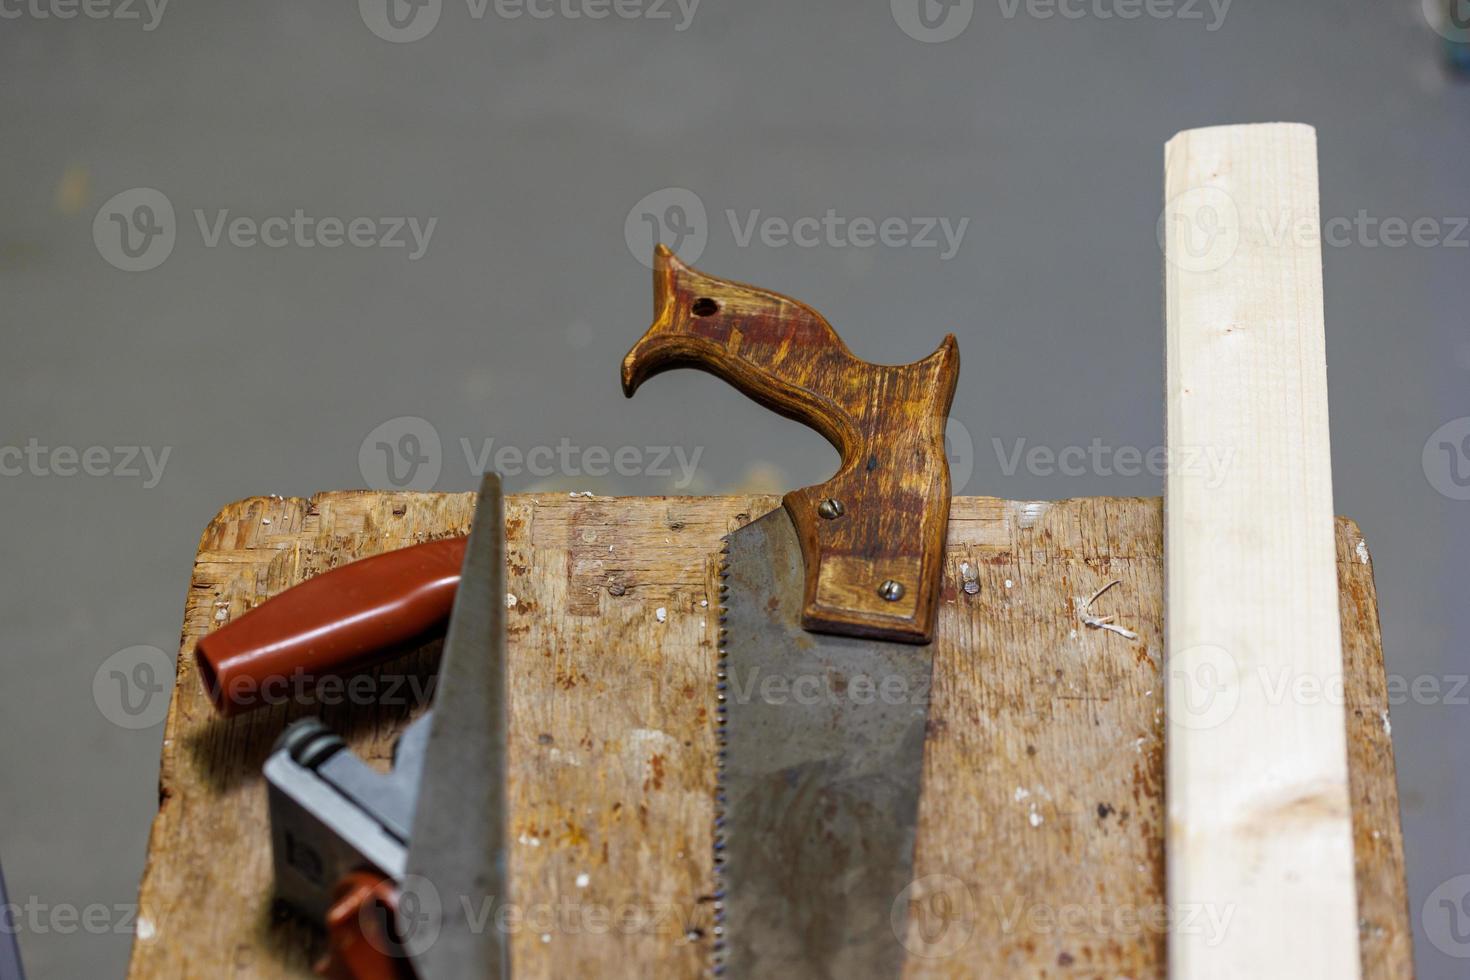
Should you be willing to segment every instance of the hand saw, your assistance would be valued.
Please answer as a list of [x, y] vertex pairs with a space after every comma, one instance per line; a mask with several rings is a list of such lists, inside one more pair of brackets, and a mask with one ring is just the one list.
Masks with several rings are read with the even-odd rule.
[[950, 497], [944, 430], [958, 375], [958, 349], [951, 334], [930, 357], [906, 366], [877, 366], [857, 359], [818, 312], [785, 296], [700, 273], [660, 244], [654, 260], [655, 321], [622, 363], [622, 386], [629, 397], [651, 376], [679, 366], [715, 373], [761, 404], [816, 429], [840, 451], [842, 464], [830, 481], [787, 493], [780, 508], [729, 534], [722, 559], [719, 661], [716, 682], [719, 757], [714, 828], [716, 887], [714, 972], [732, 977], [895, 978], [903, 968], [906, 910], [893, 906], [911, 881], [932, 657], [928, 645], [934, 626]]
[[[303, 718], [284, 731], [263, 770], [269, 786], [272, 846], [278, 895], [297, 909], [326, 921], [330, 950], [319, 971], [337, 980], [433, 980], [466, 977], [509, 978], [509, 939], [489, 912], [507, 902], [506, 801], [507, 705], [503, 501], [499, 480], [493, 473], [482, 484], [453, 599], [432, 708], [404, 731], [396, 747], [392, 772], [381, 774], [359, 759], [318, 718]], [[389, 585], [343, 575], [349, 565], [321, 577], [347, 587], [358, 581], [371, 599], [362, 616], [380, 615]], [[258, 618], [262, 624], [297, 624], [304, 607], [288, 602]], [[335, 605], [320, 613], [328, 630], [339, 610]], [[329, 661], [338, 665], [350, 645], [337, 645]], [[296, 645], [302, 630], [288, 629], [279, 634]], [[244, 655], [250, 650], [234, 641], [229, 647]]]

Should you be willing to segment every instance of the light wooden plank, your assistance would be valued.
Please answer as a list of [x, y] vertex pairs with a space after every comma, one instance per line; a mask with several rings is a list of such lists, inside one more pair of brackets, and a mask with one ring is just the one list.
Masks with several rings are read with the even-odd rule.
[[[1203, 929], [1175, 928], [1170, 937], [1170, 972], [1179, 980], [1351, 979], [1359, 975], [1358, 922], [1343, 697], [1343, 670], [1329, 445], [1315, 131], [1297, 123], [1190, 129], [1167, 143], [1165, 212], [1168, 442], [1173, 462], [1165, 483], [1168, 863], [1169, 901], [1181, 915], [1200, 908], [1230, 919], [1223, 938]], [[1223, 478], [1188, 462], [1202, 450], [1229, 458]]]
[[[916, 859], [915, 911], [908, 977], [1163, 977], [1165, 960], [1163, 838], [1162, 517], [1159, 500], [1087, 499], [1043, 503], [959, 497], [953, 503], [935, 650], [935, 679]], [[509, 588], [518, 598], [511, 618], [513, 895], [542, 917], [569, 904], [574, 916], [519, 931], [513, 943], [515, 977], [699, 977], [707, 954], [712, 731], [714, 563], [724, 531], [777, 505], [777, 497], [590, 499], [540, 493], [508, 497]], [[186, 605], [179, 672], [163, 747], [159, 802], [142, 889], [130, 977], [307, 977], [320, 936], [272, 909], [262, 759], [289, 718], [319, 713], [363, 755], [383, 765], [433, 671], [434, 647], [379, 668], [375, 688], [399, 702], [381, 706], [284, 706], [225, 722], [213, 717], [194, 673], [192, 654], [197, 638], [309, 575], [371, 553], [465, 530], [473, 501], [465, 494], [337, 492], [306, 499], [253, 498], [224, 507], [201, 538]], [[1399, 980], [1411, 972], [1402, 847], [1371, 565], [1358, 528], [1344, 520], [1337, 527], [1348, 679], [1365, 976]], [[1133, 642], [1080, 622], [1075, 603], [1116, 578], [1093, 610], [1140, 634]], [[604, 908], [629, 917], [602, 922]]]

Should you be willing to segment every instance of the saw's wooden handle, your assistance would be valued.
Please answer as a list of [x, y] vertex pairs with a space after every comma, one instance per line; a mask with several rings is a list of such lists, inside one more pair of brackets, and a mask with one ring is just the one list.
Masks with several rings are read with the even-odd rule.
[[655, 321], [622, 363], [622, 386], [629, 397], [652, 375], [677, 367], [692, 367], [719, 375], [754, 400], [823, 434], [841, 454], [841, 468], [827, 483], [788, 492], [782, 500], [799, 536], [805, 567], [803, 627], [820, 632], [922, 643], [932, 638], [950, 499], [950, 483], [944, 444], [945, 423], [957, 382], [959, 359], [955, 337], [947, 335], [937, 351], [921, 361], [901, 366], [873, 365], [854, 356], [823, 317], [808, 306], [779, 294], [700, 273], [660, 244], [654, 258]]

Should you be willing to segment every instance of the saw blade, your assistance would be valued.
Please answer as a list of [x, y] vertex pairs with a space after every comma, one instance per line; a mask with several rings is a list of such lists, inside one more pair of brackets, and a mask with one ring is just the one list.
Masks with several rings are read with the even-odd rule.
[[482, 482], [440, 664], [430, 726], [422, 751], [421, 774], [414, 809], [398, 914], [417, 978], [433, 980], [471, 976], [492, 980], [510, 978], [508, 933], [478, 918], [506, 906], [509, 874], [506, 844], [508, 712], [504, 505], [499, 476], [487, 473]]
[[911, 882], [932, 658], [929, 647], [811, 633], [802, 629], [803, 567], [796, 531], [783, 507], [728, 535], [723, 557], [717, 707], [719, 763], [715, 812], [716, 922], [714, 973], [729, 977], [892, 978], [902, 972], [902, 915], [894, 917], [894, 906]]

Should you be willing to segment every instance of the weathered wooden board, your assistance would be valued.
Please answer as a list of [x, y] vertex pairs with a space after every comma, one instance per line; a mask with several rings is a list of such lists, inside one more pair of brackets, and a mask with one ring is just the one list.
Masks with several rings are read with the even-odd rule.
[[[912, 902], [910, 976], [1159, 978], [1165, 967], [1163, 831], [1162, 522], [1159, 500], [1092, 498], [1041, 504], [961, 497], [954, 501], [941, 602], [915, 886], [895, 903]], [[545, 495], [510, 496], [507, 509], [511, 591], [513, 900], [520, 915], [512, 952], [517, 977], [698, 976], [709, 938], [710, 831], [715, 562], [721, 534], [777, 505], [777, 497], [594, 498]], [[203, 534], [186, 608], [178, 684], [165, 732], [160, 797], [140, 899], [142, 908], [131, 976], [304, 976], [320, 942], [311, 929], [272, 909], [262, 759], [288, 719], [318, 711], [364, 755], [386, 766], [394, 736], [421, 706], [413, 700], [432, 676], [434, 648], [383, 666], [369, 687], [389, 704], [348, 705], [343, 691], [325, 691], [329, 706], [284, 705], [226, 723], [215, 719], [193, 671], [196, 638], [308, 575], [369, 554], [467, 529], [470, 495], [344, 492], [304, 499], [254, 498], [225, 507]], [[1337, 534], [1363, 975], [1398, 979], [1412, 974], [1401, 838], [1371, 562], [1356, 526], [1340, 519]], [[1140, 634], [1137, 641], [1083, 624], [1078, 604], [1116, 578], [1090, 610]], [[1228, 929], [1227, 909], [1179, 926]], [[968, 563], [977, 591], [963, 588], [962, 563]]]

